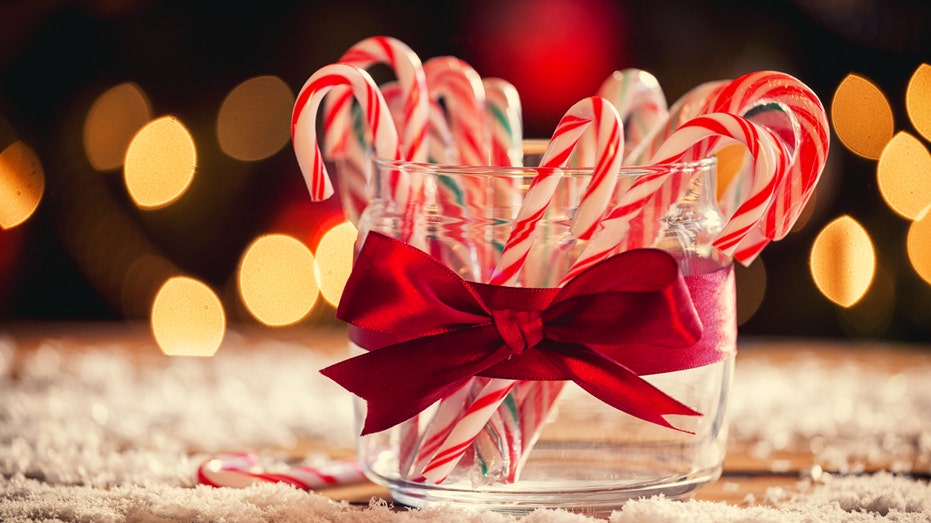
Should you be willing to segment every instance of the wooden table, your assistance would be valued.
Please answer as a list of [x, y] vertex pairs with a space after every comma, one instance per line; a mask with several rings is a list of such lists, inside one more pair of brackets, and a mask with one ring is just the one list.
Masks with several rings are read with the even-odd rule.
[[[765, 503], [767, 491], [776, 487], [791, 491], [799, 489], [799, 482], [809, 476], [816, 480], [821, 473], [839, 473], [817, 462], [815, 449], [808, 444], [780, 450], [765, 457], [759, 457], [753, 451], [754, 442], [731, 438], [721, 480], [697, 492], [696, 499], [727, 502], [732, 504]], [[737, 363], [737, 373], [744, 364], [757, 363], [780, 366], [803, 351], [829, 366], [837, 362], [854, 363], [890, 373], [900, 372], [904, 369], [923, 369], [931, 382], [931, 348], [888, 344], [864, 346], [844, 341], [741, 339]], [[147, 326], [131, 324], [106, 325], [92, 324], [31, 324], [0, 326], [0, 333], [14, 337], [18, 351], [31, 351], [50, 338], [65, 340], [67, 346], [76, 351], [84, 348], [116, 343], [132, 350], [139, 365], [161, 365], [166, 358], [153, 350], [154, 344]], [[388, 491], [372, 483], [325, 490], [321, 493], [331, 498], [367, 505], [372, 496], [389, 499]], [[305, 328], [273, 329], [246, 326], [236, 328], [243, 344], [270, 336], [286, 341], [304, 339], [309, 335]], [[345, 351], [345, 332], [340, 328], [314, 329], [315, 349], [325, 351]], [[312, 450], [323, 450], [335, 456], [352, 455], [353, 449], [345, 447], [322, 446], [318, 441], [303, 441], [297, 448], [289, 450], [298, 456]], [[911, 456], [911, 475], [927, 479], [931, 470], [927, 456]], [[874, 463], [859, 472], [868, 473], [887, 469], [891, 464]]]

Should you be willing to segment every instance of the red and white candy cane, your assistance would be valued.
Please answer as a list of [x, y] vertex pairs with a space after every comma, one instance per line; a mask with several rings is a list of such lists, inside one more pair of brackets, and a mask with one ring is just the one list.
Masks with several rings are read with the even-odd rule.
[[[640, 69], [629, 68], [613, 72], [600, 86], [596, 94], [606, 99], [614, 105], [624, 124], [625, 138], [625, 149], [635, 148], [653, 128], [668, 117], [667, 100], [661, 87], [654, 75]], [[578, 145], [576, 164], [582, 166], [592, 166], [594, 161], [595, 147], [592, 133], [586, 133]]]
[[520, 166], [523, 162], [523, 153], [522, 142], [523, 138], [522, 109], [519, 93], [511, 83], [501, 78], [486, 78], [482, 80], [486, 97], [485, 118], [487, 134], [490, 138], [490, 153], [489, 160], [492, 165], [505, 166]]
[[[291, 133], [294, 151], [308, 187], [312, 201], [319, 201], [330, 197], [333, 192], [332, 183], [327, 174], [323, 156], [319, 148], [316, 127], [318, 110], [324, 98], [330, 90], [338, 86], [349, 86], [353, 95], [360, 103], [367, 123], [373, 135], [376, 154], [381, 158], [400, 160], [401, 156], [397, 131], [386, 103], [374, 81], [366, 71], [354, 65], [337, 63], [324, 66], [316, 71], [306, 82], [298, 94], [292, 114]], [[391, 181], [394, 192], [406, 200], [407, 187], [399, 174]]]
[[483, 165], [487, 163], [488, 154], [487, 139], [485, 132], [485, 90], [480, 75], [467, 63], [460, 59], [450, 56], [441, 56], [428, 59], [423, 66], [430, 100], [442, 100], [447, 110], [454, 141], [458, 148], [459, 162], [463, 165]]
[[[339, 62], [353, 64], [365, 70], [377, 64], [386, 64], [394, 71], [403, 99], [397, 127], [401, 144], [401, 155], [403, 159], [413, 161], [425, 161], [427, 157], [426, 133], [429, 110], [427, 96], [426, 80], [420, 58], [406, 44], [392, 37], [374, 36], [365, 39], [353, 45], [340, 57]], [[352, 138], [352, 96], [348, 89], [337, 87], [328, 99], [324, 109], [324, 150], [327, 157], [334, 158], [346, 155], [346, 142]]]
[[615, 109], [604, 98], [591, 97], [574, 104], [559, 122], [540, 162], [538, 174], [532, 181], [517, 216], [490, 283], [498, 285], [513, 284], [532, 246], [534, 239], [534, 229], [542, 218], [553, 197], [562, 174], [559, 168], [565, 166], [581, 136], [591, 125], [597, 129], [598, 154], [592, 176], [572, 224], [573, 235], [577, 238], [587, 239], [594, 230], [614, 190], [623, 151], [623, 126]]
[[[789, 173], [779, 180], [772, 203], [768, 207], [760, 223], [760, 232], [765, 239], [778, 240], [787, 235], [813, 192], [825, 164], [829, 147], [829, 135], [827, 117], [823, 105], [811, 89], [791, 75], [775, 71], [759, 71], [738, 77], [706, 101], [706, 111], [736, 113], [770, 129], [785, 143], [791, 153]], [[748, 248], [744, 247], [736, 257], [746, 263], [758, 254], [766, 242], [758, 243]]]
[[[560, 121], [541, 160], [538, 174], [532, 181], [491, 280], [492, 285], [513, 284], [532, 245], [536, 227], [545, 213], [562, 175], [560, 168], [568, 161], [582, 133], [590, 126], [595, 126], [598, 133], [599, 156], [583, 202], [589, 203], [590, 210], [581, 214], [583, 220], [598, 221], [594, 203], [606, 204], [616, 181], [623, 151], [623, 126], [615, 109], [602, 97], [589, 97], [573, 105]], [[488, 381], [466, 410], [434, 457], [425, 468], [423, 473], [424, 479], [436, 484], [443, 481], [477, 436], [517, 382], [511, 380], [493, 379]], [[583, 222], [582, 232], [589, 230], [588, 222]]]
[[199, 483], [216, 487], [244, 488], [257, 483], [285, 483], [304, 490], [314, 491], [366, 482], [367, 480], [358, 462], [353, 459], [331, 460], [319, 466], [291, 465], [282, 465], [271, 468], [261, 468], [258, 456], [251, 452], [233, 452], [213, 456], [202, 463], [197, 470], [197, 478]]
[[516, 383], [512, 380], [494, 379], [489, 379], [485, 383], [480, 392], [460, 413], [448, 433], [442, 445], [433, 452], [433, 456], [428, 460], [421, 474], [420, 480], [435, 484], [443, 482], [482, 430]]

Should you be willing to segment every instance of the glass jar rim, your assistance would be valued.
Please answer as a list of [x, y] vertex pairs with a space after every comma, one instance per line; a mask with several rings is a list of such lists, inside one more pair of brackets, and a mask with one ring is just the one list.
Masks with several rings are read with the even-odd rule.
[[[371, 159], [377, 167], [385, 169], [395, 169], [410, 172], [418, 172], [448, 175], [462, 175], [504, 177], [520, 177], [535, 176], [539, 171], [539, 167], [535, 166], [464, 165], [408, 161], [380, 158]], [[649, 174], [668, 172], [695, 172], [712, 168], [717, 162], [715, 155], [697, 160], [665, 164], [626, 166], [622, 166], [619, 171], [619, 176], [632, 176], [637, 177]], [[523, 140], [524, 156], [538, 156], [542, 154], [547, 144], [547, 140]], [[593, 167], [567, 167], [558, 169], [566, 176], [591, 176]]]

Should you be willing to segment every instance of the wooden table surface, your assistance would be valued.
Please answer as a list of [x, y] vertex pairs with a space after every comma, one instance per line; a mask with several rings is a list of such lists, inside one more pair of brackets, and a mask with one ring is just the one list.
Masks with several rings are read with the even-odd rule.
[[[696, 492], [695, 499], [742, 504], [765, 503], [771, 489], [797, 490], [806, 478], [837, 472], [817, 462], [815, 449], [808, 444], [780, 450], [761, 458], [753, 450], [754, 442], [731, 437], [723, 474], [720, 480]], [[804, 350], [830, 367], [832, 362], [854, 363], [892, 374], [907, 369], [925, 369], [931, 382], [931, 348], [888, 344], [865, 346], [850, 342], [827, 340], [792, 340], [740, 339], [737, 368], [752, 362], [779, 365]], [[153, 343], [147, 327], [136, 325], [102, 328], [98, 325], [72, 324], [30, 325], [0, 325], [0, 334], [14, 336], [18, 350], [28, 351], [50, 337], [67, 338], [76, 349], [110, 343], [118, 343], [135, 351], [140, 365], [154, 364], [166, 358], [152, 350]], [[367, 505], [372, 496], [390, 499], [388, 492], [379, 485], [365, 484], [335, 488], [320, 492], [329, 498]], [[270, 329], [249, 327], [238, 331], [245, 341], [271, 336], [287, 341], [307, 337], [306, 329]], [[313, 337], [321, 350], [345, 351], [345, 332], [338, 328], [314, 330]], [[337, 457], [351, 454], [353, 449], [328, 447], [314, 441], [305, 441], [292, 451], [295, 455], [321, 449]], [[926, 457], [912, 456], [911, 475], [927, 480], [931, 466]], [[866, 473], [889, 469], [891, 464], [879, 462], [871, 464], [859, 472]]]

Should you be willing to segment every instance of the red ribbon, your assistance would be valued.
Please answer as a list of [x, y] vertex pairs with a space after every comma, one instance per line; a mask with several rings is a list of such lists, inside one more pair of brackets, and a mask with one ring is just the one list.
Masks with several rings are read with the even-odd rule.
[[521, 380], [570, 380], [609, 405], [650, 422], [675, 429], [663, 416], [674, 415], [701, 415], [643, 380], [640, 375], [677, 371], [713, 363], [732, 355], [736, 335], [733, 274], [730, 265], [683, 278], [674, 257], [662, 250], [642, 249], [622, 253], [596, 264], [560, 288], [516, 288], [465, 281], [439, 261], [412, 246], [377, 233], [370, 233], [356, 261], [337, 310], [337, 317], [351, 324], [350, 339], [369, 351], [325, 368], [321, 372], [369, 403], [362, 435], [387, 429], [415, 415], [475, 376]]

